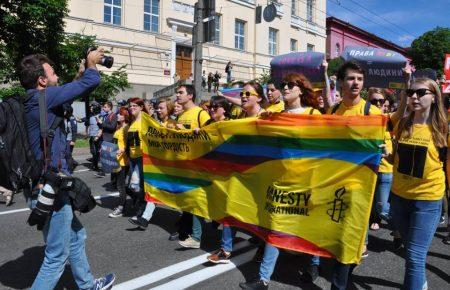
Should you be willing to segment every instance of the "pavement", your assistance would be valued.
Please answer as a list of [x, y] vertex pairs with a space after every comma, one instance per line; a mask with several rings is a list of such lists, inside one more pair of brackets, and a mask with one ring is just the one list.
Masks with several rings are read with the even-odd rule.
[[[91, 213], [77, 215], [86, 229], [88, 234], [86, 249], [93, 276], [98, 277], [110, 272], [116, 273], [117, 279], [113, 289], [240, 289], [238, 284], [257, 275], [260, 265], [251, 261], [256, 248], [247, 241], [249, 236], [241, 232], [236, 236], [232, 263], [223, 265], [213, 265], [207, 262], [206, 255], [219, 247], [221, 232], [212, 229], [210, 222], [205, 225], [201, 249], [186, 249], [168, 240], [169, 233], [175, 230], [174, 225], [180, 213], [167, 207], [157, 207], [147, 231], [139, 230], [128, 222], [128, 217], [112, 219], [107, 217], [118, 202], [117, 192], [107, 191], [104, 186], [110, 178], [96, 178], [87, 166], [88, 150], [76, 151], [77, 160], [83, 164], [76, 168], [75, 175], [85, 180], [98, 200], [98, 205]], [[23, 196], [17, 194], [14, 204], [8, 207], [0, 203], [0, 289], [26, 289], [30, 288], [42, 262], [44, 254], [44, 244], [41, 232], [25, 224], [29, 214]], [[401, 288], [404, 272], [403, 252], [392, 252], [392, 238], [389, 230], [383, 224], [381, 230], [369, 232], [369, 256], [355, 270], [349, 289], [397, 289]], [[330, 289], [332, 261], [323, 258], [320, 276], [314, 284], [301, 283], [299, 272], [306, 265], [307, 257], [289, 252], [281, 252], [269, 289]], [[450, 289], [450, 246], [443, 244], [442, 240], [446, 234], [445, 224], [439, 226], [428, 254], [426, 269], [429, 289]], [[68, 265], [55, 289], [77, 289]]]

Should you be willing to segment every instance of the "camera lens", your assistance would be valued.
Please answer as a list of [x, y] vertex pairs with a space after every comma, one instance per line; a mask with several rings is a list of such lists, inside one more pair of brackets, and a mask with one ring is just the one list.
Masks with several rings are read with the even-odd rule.
[[106, 67], [109, 68], [111, 68], [112, 67], [114, 62], [114, 58], [110, 56], [105, 56], [102, 58], [102, 62], [101, 64]]

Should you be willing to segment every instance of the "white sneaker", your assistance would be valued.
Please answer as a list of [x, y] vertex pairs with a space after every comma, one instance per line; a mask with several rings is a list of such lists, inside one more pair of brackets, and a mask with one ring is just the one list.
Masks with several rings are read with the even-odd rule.
[[123, 215], [122, 209], [121, 209], [118, 207], [114, 209], [112, 213], [109, 214], [109, 217], [112, 218], [122, 217]]
[[179, 244], [183, 247], [188, 248], [192, 248], [196, 249], [200, 248], [200, 242], [195, 240], [190, 236], [188, 238], [183, 241], [179, 241]]

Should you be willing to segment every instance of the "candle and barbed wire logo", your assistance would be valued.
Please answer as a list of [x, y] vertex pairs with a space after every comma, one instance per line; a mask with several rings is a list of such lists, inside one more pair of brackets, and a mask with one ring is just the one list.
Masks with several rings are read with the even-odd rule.
[[348, 207], [346, 203], [344, 201], [342, 197], [346, 192], [345, 187], [344, 187], [337, 189], [335, 192], [335, 197], [334, 201], [328, 203], [333, 205], [332, 208], [328, 209], [327, 213], [331, 218], [334, 222], [339, 222], [345, 217], [344, 213], [345, 211]]

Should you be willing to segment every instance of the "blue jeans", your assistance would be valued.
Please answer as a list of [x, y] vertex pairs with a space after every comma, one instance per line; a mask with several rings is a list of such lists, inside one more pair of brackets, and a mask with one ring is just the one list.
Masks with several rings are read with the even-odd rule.
[[204, 220], [203, 218], [195, 215], [192, 215], [193, 220], [192, 221], [192, 233], [191, 237], [196, 241], [199, 242], [201, 241], [202, 231], [202, 223]]
[[265, 244], [263, 260], [260, 266], [259, 272], [259, 276], [261, 280], [268, 282], [269, 282], [274, 270], [279, 254], [279, 250], [275, 247], [267, 243]]
[[86, 231], [78, 219], [74, 215], [67, 193], [60, 193], [60, 200], [55, 202], [59, 202], [61, 207], [58, 211], [54, 211], [51, 218], [46, 224], [43, 230], [44, 238], [46, 244], [44, 261], [34, 282], [31, 289], [38, 290], [54, 289], [64, 270], [66, 263], [69, 262], [73, 275], [75, 281], [79, 289], [91, 289], [94, 281], [87, 258], [85, 250]]
[[234, 238], [236, 234], [236, 230], [235, 229], [230, 227], [231, 226], [223, 226], [222, 234], [222, 238], [221, 247], [223, 250], [227, 252], [231, 252], [233, 249], [233, 238]]
[[431, 243], [439, 221], [441, 213], [442, 201], [409, 200], [398, 196], [392, 193], [391, 198], [391, 211], [393, 220], [395, 227], [400, 233], [404, 243], [406, 252], [405, 260], [405, 272], [403, 288], [410, 290], [421, 290], [426, 281], [425, 272], [425, 266], [427, 253]]
[[390, 206], [389, 202], [388, 202], [392, 183], [393, 175], [392, 173], [378, 173], [377, 183], [375, 190], [375, 208], [377, 213], [381, 219], [389, 221], [390, 216]]

